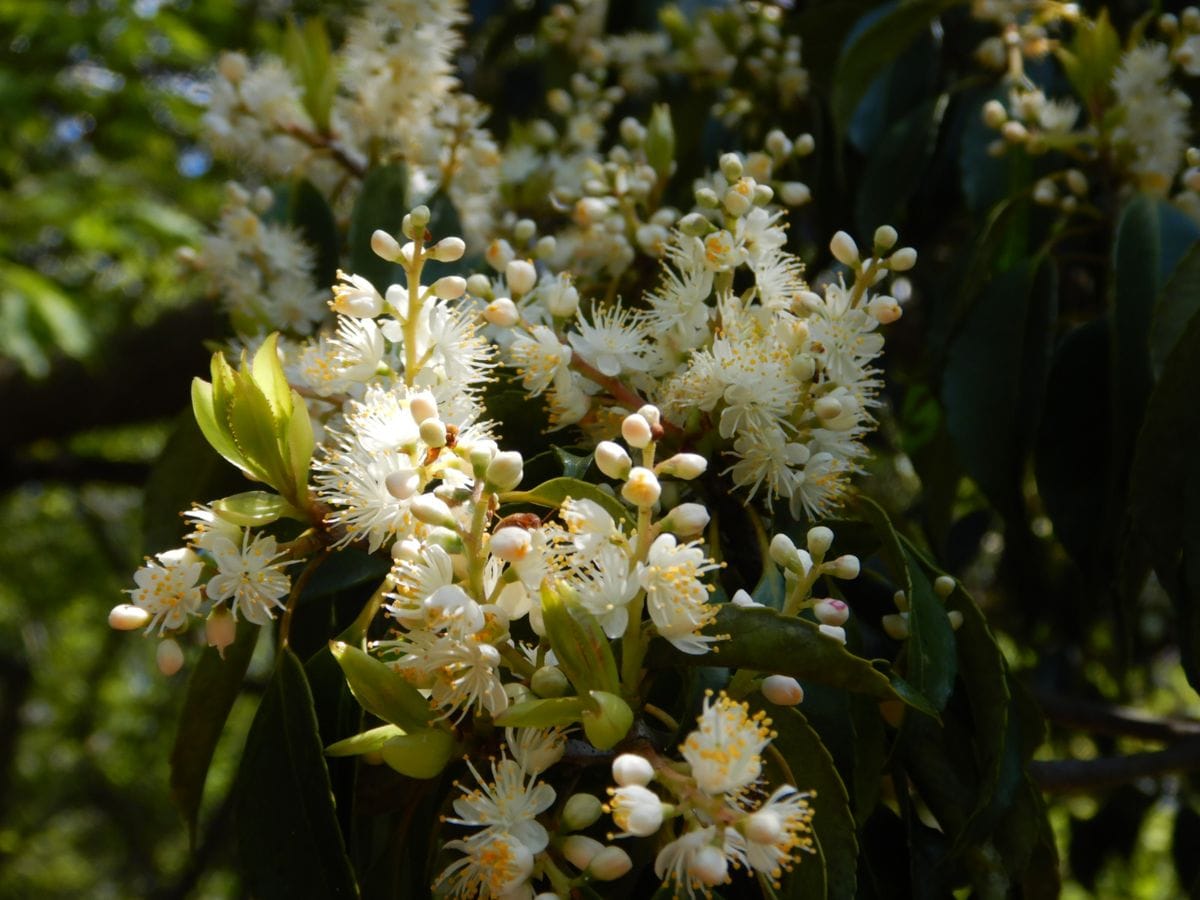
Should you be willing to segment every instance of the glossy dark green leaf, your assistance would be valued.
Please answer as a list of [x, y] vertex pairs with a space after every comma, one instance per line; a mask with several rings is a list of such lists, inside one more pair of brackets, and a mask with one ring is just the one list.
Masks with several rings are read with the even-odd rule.
[[929, 578], [916, 558], [906, 551], [911, 589], [908, 596], [909, 606], [909, 637], [907, 643], [907, 675], [914, 685], [939, 711], [943, 710], [953, 691], [957, 667], [957, 648], [954, 632], [949, 622], [943, 602], [934, 592]]
[[372, 555], [353, 547], [347, 547], [333, 554], [316, 569], [306, 586], [300, 602], [306, 602], [337, 592], [369, 584], [379, 584], [390, 569], [390, 559], [377, 555]]
[[333, 213], [321, 192], [308, 179], [300, 179], [293, 183], [288, 199], [287, 220], [299, 230], [302, 237], [315, 251], [314, 277], [318, 288], [331, 287], [337, 281], [341, 244], [341, 238]]
[[197, 819], [209, 766], [231, 709], [240, 691], [260, 630], [258, 626], [243, 620], [238, 623], [235, 641], [225, 649], [224, 660], [215, 648], [207, 648], [201, 655], [189, 678], [170, 760], [171, 771], [170, 788], [172, 801], [186, 822], [190, 838], [195, 841]]
[[1168, 356], [1186, 329], [1188, 324], [1200, 309], [1200, 244], [1194, 244], [1180, 261], [1163, 287], [1154, 310], [1150, 328], [1150, 347], [1151, 365], [1155, 377], [1160, 376]]
[[[851, 900], [856, 896], [858, 846], [855, 822], [849, 803], [849, 795], [830, 754], [817, 733], [798, 709], [778, 707], [757, 699], [751, 706], [767, 711], [777, 735], [773, 743], [786, 761], [795, 784], [800, 790], [816, 792], [809, 802], [814, 812], [812, 825], [817, 851], [816, 857], [804, 853], [794, 871], [784, 877], [779, 896], [788, 900], [824, 896], [834, 900]], [[766, 760], [768, 772], [778, 772], [778, 766], [769, 755]]]
[[874, 79], [884, 67], [925, 31], [936, 16], [956, 4], [959, 0], [912, 0], [896, 4], [842, 48], [833, 81], [831, 103], [835, 125], [841, 135], [845, 134], [858, 103]]
[[402, 243], [404, 239], [400, 232], [403, 217], [408, 213], [407, 200], [408, 178], [406, 168], [401, 164], [379, 166], [371, 170], [364, 179], [359, 196], [352, 213], [348, 235], [351, 272], [368, 278], [382, 294], [392, 282], [403, 281], [403, 273], [400, 267], [377, 256], [371, 248], [371, 237], [375, 230], [382, 229]]
[[552, 450], [561, 467], [561, 474], [565, 477], [579, 479], [584, 479], [592, 463], [592, 454], [578, 455], [558, 446], [552, 446]]
[[1021, 509], [1020, 482], [1040, 412], [1050, 355], [1057, 289], [1054, 265], [1029, 260], [987, 282], [950, 345], [943, 381], [942, 395], [947, 417], [947, 425], [965, 469], [1005, 517], [1016, 517]]
[[906, 207], [919, 186], [933, 155], [947, 100], [943, 97], [924, 101], [892, 125], [873, 148], [858, 186], [855, 204], [855, 219], [860, 234], [869, 235], [880, 225], [902, 226], [907, 219]]
[[999, 138], [999, 132], [983, 121], [983, 105], [992, 100], [1003, 102], [1007, 100], [1006, 92], [1000, 87], [971, 91], [963, 98], [964, 118], [959, 148], [960, 184], [968, 209], [974, 213], [982, 213], [1001, 201], [1007, 193], [1009, 164], [1005, 156], [996, 158], [987, 149]]
[[235, 838], [241, 861], [239, 870], [251, 895], [267, 900], [291, 900], [296, 897], [357, 898], [358, 890], [340, 831], [307, 680], [298, 658], [284, 647], [248, 735], [235, 786]]

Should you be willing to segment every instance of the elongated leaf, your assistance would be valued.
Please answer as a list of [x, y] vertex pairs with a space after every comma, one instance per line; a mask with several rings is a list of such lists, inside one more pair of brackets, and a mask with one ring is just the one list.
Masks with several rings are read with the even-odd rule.
[[283, 649], [248, 735], [236, 782], [235, 834], [241, 860], [239, 870], [251, 895], [266, 900], [292, 900], [296, 897], [356, 898], [359, 894], [337, 819], [308, 685], [300, 662], [289, 649]]
[[278, 332], [273, 332], [262, 344], [254, 355], [250, 370], [250, 375], [263, 394], [270, 408], [277, 435], [281, 437], [286, 434], [286, 426], [292, 412], [293, 395], [283, 371], [278, 354]]
[[438, 728], [417, 729], [409, 734], [394, 737], [381, 748], [380, 752], [385, 762], [396, 771], [411, 778], [430, 779], [441, 773], [449, 761], [460, 750], [454, 736], [448, 731]]
[[283, 516], [295, 512], [283, 497], [263, 491], [250, 491], [230, 496], [216, 501], [212, 505], [213, 510], [224, 519], [237, 525], [245, 527], [260, 527], [271, 523]]
[[368, 712], [407, 731], [411, 731], [428, 726], [433, 714], [428, 701], [411, 685], [384, 663], [370, 656], [356, 647], [339, 641], [331, 641], [330, 651], [341, 667], [354, 695]]
[[932, 158], [940, 125], [947, 103], [944, 97], [925, 101], [891, 126], [874, 149], [859, 185], [854, 213], [861, 234], [870, 234], [882, 223], [901, 227], [906, 219], [906, 208]]
[[245, 459], [232, 437], [228, 432], [223, 420], [218, 419], [215, 408], [213, 392], [213, 385], [197, 377], [192, 381], [192, 404], [195, 420], [208, 443], [224, 458], [239, 469], [248, 470], [249, 464]]
[[1194, 244], [1179, 263], [1162, 289], [1153, 313], [1149, 338], [1152, 370], [1156, 377], [1160, 375], [1171, 351], [1185, 332], [1189, 321], [1200, 311], [1200, 244]]
[[293, 183], [288, 199], [288, 221], [299, 230], [305, 242], [316, 251], [314, 276], [317, 287], [324, 289], [336, 282], [341, 246], [341, 238], [333, 213], [321, 192], [308, 179], [299, 179]]
[[940, 711], [944, 709], [953, 690], [957, 667], [957, 647], [954, 634], [942, 602], [934, 592], [929, 578], [911, 553], [906, 553], [911, 589], [909, 596], [910, 611], [908, 621], [910, 633], [907, 645], [908, 674], [915, 687]]
[[528, 491], [515, 491], [502, 494], [500, 498], [502, 503], [525, 503], [558, 509], [567, 498], [592, 500], [605, 509], [618, 524], [624, 523], [631, 526], [633, 522], [631, 515], [624, 505], [612, 495], [603, 491], [596, 485], [573, 478], [561, 477], [549, 480]]
[[401, 164], [383, 166], [372, 169], [365, 178], [351, 217], [348, 238], [352, 273], [368, 278], [382, 293], [391, 284], [402, 279], [402, 268], [375, 255], [371, 247], [370, 241], [374, 230], [381, 229], [394, 236], [399, 236], [403, 217], [408, 211], [406, 202], [408, 179], [406, 168]]
[[569, 697], [527, 700], [512, 706], [496, 717], [496, 725], [506, 726], [542, 728], [581, 721], [583, 710], [588, 706], [590, 701], [582, 697]]
[[325, 755], [335, 757], [350, 756], [379, 751], [386, 744], [396, 737], [402, 736], [407, 733], [396, 725], [386, 724], [333, 743], [325, 749]]
[[918, 708], [918, 704], [897, 692], [886, 675], [869, 660], [853, 655], [838, 641], [822, 634], [814, 623], [802, 619], [784, 616], [769, 608], [744, 608], [725, 603], [720, 610], [716, 623], [706, 630], [714, 634], [730, 635], [729, 639], [718, 642], [712, 654], [694, 655], [681, 653], [662, 640], [655, 640], [646, 660], [649, 667], [718, 665], [792, 676], [801, 681], [810, 681], [870, 695], [882, 699], [901, 699]]
[[[754, 700], [751, 706], [767, 711], [778, 735], [773, 742], [787, 762], [790, 776], [800, 790], [816, 792], [809, 802], [814, 812], [812, 826], [817, 848], [816, 858], [802, 854], [797, 868], [784, 878], [780, 898], [798, 899], [821, 895], [815, 892], [817, 877], [808, 870], [820, 868], [825, 884], [825, 896], [833, 900], [851, 900], [856, 896], [858, 844], [854, 817], [849, 806], [849, 795], [830, 754], [818, 735], [799, 710], [775, 706], [762, 700]], [[768, 769], [779, 768], [767, 757]]]
[[618, 693], [620, 689], [619, 677], [610, 642], [597, 619], [582, 603], [572, 588], [560, 583], [559, 588], [541, 587], [541, 604], [546, 633], [562, 670], [580, 695], [594, 690]]
[[235, 640], [225, 651], [224, 660], [212, 646], [205, 650], [190, 677], [170, 758], [170, 787], [172, 801], [183, 817], [189, 829], [189, 836], [194, 845], [197, 820], [208, 770], [217, 744], [230, 711], [239, 693], [260, 631], [259, 627], [244, 620], [239, 622]]
[[233, 400], [229, 412], [229, 425], [234, 439], [246, 460], [260, 479], [278, 490], [287, 490], [290, 485], [290, 479], [280, 452], [279, 437], [275, 430], [273, 415], [270, 405], [265, 395], [252, 378], [239, 376], [234, 389]]

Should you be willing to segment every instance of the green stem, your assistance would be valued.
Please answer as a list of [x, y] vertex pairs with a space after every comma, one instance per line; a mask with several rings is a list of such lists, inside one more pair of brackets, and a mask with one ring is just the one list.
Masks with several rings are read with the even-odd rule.
[[406, 386], [413, 386], [417, 374], [420, 370], [420, 363], [417, 357], [417, 328], [422, 302], [420, 279], [425, 259], [421, 241], [414, 241], [412, 262], [404, 265], [408, 290], [408, 307], [403, 327], [405, 363], [404, 375]]
[[294, 583], [290, 592], [286, 607], [280, 621], [279, 638], [279, 646], [280, 650], [289, 646], [290, 629], [293, 616], [299, 597], [317, 568], [329, 557], [331, 550], [325, 549], [309, 561]]
[[484, 490], [485, 482], [483, 476], [477, 476], [472, 496], [473, 510], [470, 531], [467, 537], [468, 584], [472, 595], [478, 602], [486, 602], [486, 597], [483, 580], [483, 574], [486, 562], [482, 547], [484, 531], [487, 523], [488, 505]]

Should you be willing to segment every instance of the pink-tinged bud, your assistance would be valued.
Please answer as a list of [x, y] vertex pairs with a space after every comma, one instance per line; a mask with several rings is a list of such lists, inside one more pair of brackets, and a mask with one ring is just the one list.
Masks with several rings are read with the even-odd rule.
[[831, 252], [838, 261], [851, 268], [857, 268], [861, 262], [858, 248], [852, 237], [846, 231], [838, 231], [831, 240], [830, 247]]
[[132, 604], [118, 604], [111, 609], [108, 618], [108, 623], [113, 629], [121, 631], [132, 631], [145, 627], [150, 621], [152, 617], [147, 610]]
[[623, 421], [621, 427], [622, 436], [630, 446], [639, 449], [643, 449], [649, 445], [653, 439], [651, 425], [642, 415], [635, 413], [626, 417]]
[[594, 453], [595, 463], [603, 474], [611, 478], [623, 480], [627, 477], [632, 467], [632, 462], [627, 452], [619, 445], [611, 441], [601, 441], [597, 446]]
[[819, 629], [820, 633], [845, 645], [847, 639], [845, 631], [843, 627], [824, 624], [820, 624]]
[[220, 656], [223, 659], [227, 647], [233, 643], [236, 637], [237, 625], [228, 608], [223, 605], [217, 605], [210, 613], [206, 620], [205, 629], [207, 644], [217, 649]]
[[520, 319], [520, 313], [514, 302], [509, 297], [498, 297], [485, 307], [483, 314], [484, 319], [494, 325], [501, 327], [510, 327], [516, 324]]
[[588, 868], [588, 873], [595, 879], [601, 881], [613, 881], [626, 875], [632, 868], [632, 862], [629, 856], [622, 848], [610, 845], [604, 848], [594, 856]]
[[462, 238], [452, 236], [443, 238], [436, 243], [430, 252], [431, 257], [440, 262], [455, 262], [463, 257], [466, 245]]
[[626, 787], [632, 785], [647, 786], [654, 777], [654, 770], [652, 764], [641, 755], [630, 753], [625, 753], [616, 757], [612, 764], [612, 774], [614, 782], [621, 787]]
[[644, 508], [653, 506], [658, 500], [661, 494], [661, 486], [657, 478], [651, 470], [643, 467], [634, 467], [630, 472], [628, 479], [621, 489], [622, 497], [633, 505]]
[[764, 679], [760, 688], [763, 695], [769, 702], [781, 706], [792, 706], [800, 704], [804, 698], [804, 692], [800, 684], [792, 677], [781, 675], [771, 675]]
[[370, 241], [373, 252], [378, 256], [390, 262], [395, 262], [399, 260], [401, 255], [401, 247], [397, 240], [384, 230], [375, 230], [372, 235]]
[[179, 644], [173, 638], [166, 638], [159, 643], [156, 653], [156, 661], [160, 672], [166, 676], [173, 676], [182, 668], [184, 661], [184, 654]]
[[409, 408], [415, 422], [419, 424], [426, 420], [438, 417], [438, 409], [437, 402], [432, 393], [428, 391], [422, 391], [412, 395], [409, 400]]
[[512, 259], [506, 266], [505, 273], [507, 285], [514, 296], [522, 295], [532, 290], [536, 283], [537, 273], [533, 264], [527, 260]]
[[831, 598], [818, 601], [813, 608], [814, 615], [819, 623], [837, 626], [841, 626], [848, 620], [850, 613], [849, 606], [843, 601]]

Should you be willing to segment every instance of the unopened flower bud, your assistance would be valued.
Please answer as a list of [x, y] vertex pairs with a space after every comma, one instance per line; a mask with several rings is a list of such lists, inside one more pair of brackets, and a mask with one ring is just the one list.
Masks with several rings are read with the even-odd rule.
[[999, 129], [1008, 120], [1007, 112], [1003, 104], [999, 100], [993, 99], [986, 102], [982, 109], [982, 115], [984, 123], [990, 128]]
[[658, 831], [662, 824], [663, 818], [662, 803], [656, 794], [645, 787], [636, 783], [610, 790], [612, 797], [609, 803], [610, 814], [622, 832], [639, 837], [647, 837]]
[[792, 143], [780, 129], [773, 129], [766, 135], [765, 146], [769, 153], [776, 158], [785, 158], [791, 154], [793, 147]]
[[543, 698], [553, 698], [562, 697], [570, 690], [571, 686], [565, 674], [555, 666], [543, 666], [534, 672], [530, 680], [530, 686], [534, 693]]
[[499, 492], [506, 492], [515, 489], [522, 479], [523, 475], [523, 456], [517, 451], [504, 451], [496, 454], [489, 463], [486, 472], [486, 481]]
[[847, 643], [846, 633], [843, 627], [825, 624], [819, 624], [819, 629], [820, 633], [843, 644]]
[[385, 476], [385, 486], [391, 496], [398, 500], [403, 501], [409, 499], [418, 491], [420, 484], [419, 474], [415, 470], [409, 469], [403, 469]]
[[774, 197], [774, 190], [767, 184], [763, 183], [755, 184], [752, 197], [755, 206], [765, 206], [771, 202]]
[[769, 702], [781, 706], [792, 706], [800, 704], [804, 698], [804, 692], [797, 680], [789, 676], [779, 675], [771, 675], [764, 679], [760, 689], [763, 695]]
[[525, 558], [532, 549], [532, 537], [527, 529], [513, 526], [507, 526], [497, 529], [490, 537], [489, 548], [492, 555], [505, 562], [514, 562]]
[[562, 854], [570, 863], [581, 871], [586, 870], [596, 856], [604, 849], [604, 845], [599, 841], [585, 835], [573, 834], [563, 840], [561, 847]]
[[621, 427], [622, 436], [629, 445], [638, 449], [645, 449], [653, 439], [651, 426], [644, 416], [637, 412], [626, 417], [623, 421]]
[[466, 290], [466, 280], [460, 276], [451, 275], [437, 279], [432, 286], [433, 293], [439, 298], [445, 300], [452, 300], [463, 296]]
[[733, 183], [740, 179], [743, 173], [743, 166], [740, 157], [735, 153], [724, 153], [719, 160], [719, 167], [722, 174], [728, 182]]
[[433, 527], [424, 538], [426, 542], [440, 547], [450, 554], [462, 554], [465, 550], [465, 545], [460, 534], [454, 529], [447, 527]]
[[888, 258], [888, 267], [895, 272], [900, 272], [909, 270], [913, 268], [917, 259], [917, 252], [914, 248], [908, 247], [899, 249]]
[[1001, 133], [1005, 141], [1011, 144], [1023, 143], [1028, 137], [1028, 131], [1021, 122], [1014, 120], [1004, 122], [1001, 128]]
[[612, 748], [628, 734], [634, 719], [633, 711], [621, 697], [605, 691], [591, 690], [587, 694], [594, 706], [583, 710], [582, 720], [585, 736], [596, 749], [605, 750]]
[[815, 138], [809, 133], [798, 135], [794, 142], [794, 151], [797, 156], [804, 157], [812, 153], [815, 149]]
[[661, 487], [657, 478], [651, 470], [643, 467], [633, 467], [630, 472], [628, 478], [622, 489], [621, 494], [624, 499], [636, 506], [644, 508], [653, 506], [658, 500], [661, 494]]
[[881, 225], [876, 230], [874, 236], [874, 246], [877, 251], [885, 251], [891, 249], [895, 244], [898, 238], [898, 234], [895, 228], [889, 225]]
[[1049, 179], [1043, 178], [1036, 183], [1033, 192], [1033, 198], [1036, 203], [1049, 206], [1055, 204], [1058, 196], [1057, 190], [1053, 182]]
[[860, 571], [860, 562], [856, 556], [847, 554], [840, 557], [825, 565], [825, 571], [833, 577], [844, 580], [856, 579]]
[[897, 609], [903, 612], [907, 612], [909, 609], [909, 602], [906, 594], [903, 590], [899, 590], [894, 593], [892, 600]]
[[728, 878], [728, 861], [723, 851], [714, 845], [707, 845], [697, 849], [687, 872], [703, 884], [710, 887], [725, 883]]
[[146, 610], [133, 604], [118, 604], [111, 609], [108, 618], [108, 623], [113, 629], [121, 631], [133, 631], [146, 626], [153, 616]]
[[778, 814], [769, 809], [762, 809], [748, 816], [744, 825], [746, 839], [759, 844], [770, 845], [776, 843], [783, 834], [783, 825]]
[[440, 262], [454, 262], [462, 258], [465, 252], [465, 242], [461, 237], [449, 236], [440, 240], [435, 244], [430, 253], [431, 257]]
[[846, 231], [838, 231], [831, 240], [830, 247], [831, 252], [838, 261], [851, 268], [857, 268], [860, 264], [860, 258], [858, 248], [852, 237]]
[[455, 528], [457, 523], [451, 510], [447, 504], [432, 494], [423, 494], [418, 496], [413, 500], [410, 508], [414, 516], [420, 521], [426, 524], [451, 529]]
[[835, 419], [843, 413], [843, 407], [841, 402], [836, 397], [826, 396], [816, 400], [813, 405], [814, 412], [823, 420]]
[[590, 875], [595, 879], [601, 881], [613, 881], [626, 875], [632, 868], [632, 861], [628, 854], [621, 848], [613, 844], [604, 848], [594, 856], [587, 868]]
[[520, 313], [514, 302], [509, 297], [498, 297], [486, 306], [483, 311], [483, 316], [485, 320], [494, 325], [501, 327], [510, 327], [516, 324], [520, 318]]
[[823, 558], [834, 540], [834, 532], [826, 526], [816, 526], [808, 530], [806, 537], [806, 545], [811, 555], [815, 558]]
[[704, 505], [690, 502], [681, 504], [675, 507], [662, 522], [662, 526], [673, 533], [682, 536], [698, 534], [707, 526], [710, 520], [710, 514]]
[[933, 588], [936, 594], [944, 600], [954, 593], [956, 586], [956, 581], [952, 576], [946, 575], [941, 575], [936, 578], [933, 584]]
[[813, 608], [814, 616], [820, 624], [824, 624], [838, 626], [842, 625], [848, 620], [850, 612], [848, 605], [842, 600], [829, 598], [818, 601]]
[[654, 469], [658, 474], [672, 476], [685, 480], [692, 480], [705, 472], [707, 468], [707, 459], [699, 454], [689, 453], [678, 453], [658, 464]]
[[395, 238], [384, 230], [374, 230], [370, 240], [372, 251], [378, 256], [390, 262], [395, 262], [400, 259], [401, 247]]
[[537, 273], [533, 264], [527, 260], [514, 259], [507, 263], [505, 271], [507, 284], [514, 296], [522, 295], [533, 289], [537, 279]]
[[588, 828], [599, 819], [603, 811], [603, 805], [599, 798], [589, 793], [578, 793], [571, 796], [563, 807], [562, 822], [567, 830], [575, 831]]
[[391, 549], [391, 554], [394, 560], [398, 562], [416, 562], [421, 559], [421, 543], [416, 539], [411, 537], [393, 542]]
[[274, 203], [275, 197], [271, 189], [265, 186], [260, 186], [255, 192], [253, 196], [253, 208], [260, 214], [266, 213]]
[[701, 237], [715, 230], [713, 224], [704, 216], [697, 212], [693, 212], [682, 217], [679, 221], [678, 226], [681, 232], [692, 237]]
[[205, 627], [206, 639], [208, 646], [216, 648], [221, 658], [224, 659], [225, 649], [233, 643], [236, 637], [237, 625], [226, 605], [221, 604], [214, 607], [206, 618]]
[[184, 654], [179, 644], [173, 638], [167, 638], [160, 641], [156, 653], [156, 662], [159, 669], [162, 674], [169, 677], [175, 674], [182, 668], [184, 661]]
[[960, 628], [964, 621], [962, 612], [958, 610], [951, 610], [947, 613], [947, 617], [952, 629], [956, 631]]
[[885, 295], [878, 295], [869, 300], [866, 306], [866, 312], [883, 325], [891, 324], [900, 318], [903, 312], [898, 301], [893, 297]]
[[716, 208], [720, 204], [720, 199], [715, 191], [710, 187], [703, 187], [696, 190], [694, 195], [697, 205], [703, 208], [712, 209]]
[[799, 552], [790, 538], [784, 534], [777, 534], [771, 539], [769, 554], [773, 562], [782, 568], [789, 568], [799, 560]]
[[1066, 182], [1069, 190], [1074, 194], [1081, 197], [1086, 195], [1088, 190], [1088, 181], [1084, 173], [1078, 169], [1069, 169], [1066, 173]]
[[428, 207], [424, 205], [419, 205], [412, 210], [405, 217], [402, 229], [404, 235], [413, 241], [421, 241], [424, 237], [425, 231], [431, 218], [431, 213]]
[[729, 213], [734, 216], [742, 216], [752, 208], [753, 202], [753, 186], [742, 189], [742, 185], [749, 179], [740, 179], [738, 183], [728, 189], [722, 199], [722, 204]]
[[527, 243], [537, 234], [537, 225], [532, 219], [526, 218], [522, 218], [515, 223], [513, 230], [513, 235], [516, 240], [523, 244]]
[[906, 639], [909, 635], [909, 630], [906, 613], [884, 615], [881, 620], [882, 627], [887, 635], [894, 640], [900, 641]]
[[233, 84], [237, 84], [245, 77], [249, 66], [248, 61], [244, 54], [236, 52], [225, 52], [220, 55], [218, 66], [218, 70], [221, 76]]
[[447, 438], [446, 424], [439, 419], [431, 418], [420, 422], [419, 433], [422, 441], [430, 448], [440, 448], [445, 446]]
[[485, 259], [490, 266], [497, 271], [503, 271], [509, 262], [514, 259], [515, 253], [512, 247], [503, 239], [498, 238], [492, 241], [485, 252]]
[[631, 785], [647, 786], [654, 777], [654, 770], [652, 764], [642, 756], [634, 753], [624, 753], [616, 757], [612, 764], [612, 776], [614, 781], [618, 786], [625, 787]]
[[534, 253], [537, 259], [547, 259], [555, 254], [557, 246], [557, 239], [552, 235], [546, 235], [539, 238], [534, 246]]
[[597, 445], [594, 456], [597, 466], [603, 474], [611, 478], [622, 480], [626, 478], [632, 467], [632, 462], [627, 452], [620, 445], [610, 441], [602, 441]]
[[642, 416], [648, 422], [652, 429], [658, 429], [661, 425], [661, 412], [658, 407], [652, 404], [645, 404], [637, 410], [637, 414]]

